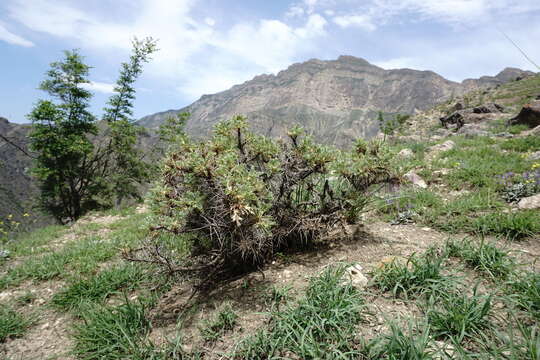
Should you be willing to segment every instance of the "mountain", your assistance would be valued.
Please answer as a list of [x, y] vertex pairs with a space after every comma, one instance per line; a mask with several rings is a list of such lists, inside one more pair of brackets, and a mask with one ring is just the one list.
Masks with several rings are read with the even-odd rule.
[[368, 138], [377, 134], [379, 130], [377, 115], [381, 110], [387, 118], [399, 114], [412, 114], [416, 111], [423, 110], [448, 99], [476, 89], [498, 85], [514, 79], [534, 74], [517, 69], [507, 68], [495, 76], [485, 76], [478, 79], [469, 79], [459, 83], [450, 81], [431, 71], [422, 71], [407, 69], [386, 70], [371, 64], [363, 59], [350, 56], [340, 56], [337, 60], [323, 61], [315, 59], [295, 64], [275, 75], [261, 75], [225, 91], [211, 95], [204, 95], [190, 106], [177, 110], [171, 110], [147, 116], [139, 120], [139, 124], [149, 128], [157, 128], [167, 117], [182, 112], [189, 112], [191, 117], [186, 126], [187, 132], [195, 136], [207, 136], [215, 123], [238, 114], [247, 116], [252, 127], [258, 133], [275, 137], [282, 137], [288, 128], [296, 124], [301, 125], [319, 141], [345, 147], [358, 137]]
[[[35, 214], [33, 210], [33, 201], [39, 193], [36, 184], [30, 176], [30, 169], [32, 165], [32, 159], [16, 147], [18, 147], [26, 151], [28, 147], [28, 134], [31, 126], [11, 123], [7, 119], [0, 117], [0, 155], [0, 220], [5, 219], [10, 215], [19, 221], [23, 220], [23, 214], [28, 212]], [[10, 143], [6, 142], [3, 138], [7, 138]]]

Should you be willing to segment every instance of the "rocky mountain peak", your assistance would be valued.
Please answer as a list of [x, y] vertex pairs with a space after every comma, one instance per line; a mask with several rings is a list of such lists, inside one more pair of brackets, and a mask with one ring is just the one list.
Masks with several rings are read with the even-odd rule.
[[387, 118], [400, 114], [411, 114], [418, 110], [424, 110], [438, 103], [470, 90], [499, 84], [527, 72], [509, 68], [494, 76], [467, 80], [462, 83], [450, 81], [431, 71], [421, 71], [410, 69], [386, 70], [371, 64], [363, 58], [343, 55], [335, 60], [324, 60], [312, 59], [305, 62], [293, 64], [275, 75], [263, 74], [230, 89], [213, 95], [206, 95], [183, 109], [150, 115], [141, 119], [139, 123], [144, 126], [155, 129], [166, 117], [178, 112], [188, 112], [192, 115], [185, 129], [194, 136], [205, 136], [209, 134], [214, 124], [237, 114], [242, 114], [248, 117], [250, 125], [256, 132], [269, 136], [282, 137], [290, 127], [297, 124], [303, 127], [319, 141], [344, 146], [351, 144], [358, 137], [368, 138], [376, 135], [379, 130], [377, 115], [381, 110]]

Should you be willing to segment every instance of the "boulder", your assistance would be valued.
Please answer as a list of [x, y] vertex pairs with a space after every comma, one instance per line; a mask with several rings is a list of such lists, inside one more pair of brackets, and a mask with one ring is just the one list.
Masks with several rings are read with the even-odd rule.
[[441, 125], [446, 129], [448, 129], [450, 124], [451, 125], [455, 125], [456, 129], [460, 129], [464, 124], [465, 120], [464, 116], [465, 110], [458, 110], [460, 111], [456, 111], [451, 114], [447, 116], [443, 117], [440, 118]]
[[504, 109], [501, 105], [494, 103], [490, 103], [492, 104], [487, 104], [480, 106], [472, 108], [472, 112], [476, 114], [489, 113], [500, 113], [504, 111]]
[[457, 111], [462, 110], [464, 109], [464, 105], [462, 103], [458, 102], [453, 106], [453, 111]]
[[399, 156], [403, 158], [410, 158], [414, 157], [414, 154], [412, 150], [407, 148], [403, 149], [398, 153], [398, 157]]
[[411, 182], [414, 185], [421, 188], [426, 188], [428, 187], [426, 182], [417, 174], [413, 171], [411, 170], [404, 175], [404, 178]]
[[517, 116], [508, 120], [508, 124], [511, 125], [523, 124], [528, 126], [531, 128], [536, 127], [540, 125], [540, 100], [536, 100], [526, 105], [525, 104]]
[[517, 205], [519, 209], [539, 209], [540, 207], [540, 194], [537, 194], [532, 196], [523, 198], [519, 201]]

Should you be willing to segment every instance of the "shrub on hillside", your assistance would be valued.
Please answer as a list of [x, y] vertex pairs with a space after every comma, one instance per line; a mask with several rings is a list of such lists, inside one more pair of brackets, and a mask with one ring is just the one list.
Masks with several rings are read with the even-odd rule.
[[[164, 162], [161, 179], [153, 192], [153, 211], [156, 216], [152, 230], [153, 235], [145, 247], [130, 252], [127, 257], [133, 260], [146, 261], [163, 265], [168, 273], [181, 272], [202, 275], [210, 279], [245, 271], [261, 265], [277, 251], [310, 246], [338, 224], [355, 221], [368, 200], [368, 191], [372, 185], [396, 181], [397, 177], [392, 170], [392, 155], [382, 143], [358, 141], [353, 151], [343, 151], [316, 144], [297, 127], [289, 132], [287, 141], [276, 141], [250, 132], [245, 118], [239, 116], [217, 125], [210, 140], [196, 143], [186, 136], [179, 140], [177, 149], [170, 152]], [[178, 249], [182, 249], [185, 255], [178, 255]]]

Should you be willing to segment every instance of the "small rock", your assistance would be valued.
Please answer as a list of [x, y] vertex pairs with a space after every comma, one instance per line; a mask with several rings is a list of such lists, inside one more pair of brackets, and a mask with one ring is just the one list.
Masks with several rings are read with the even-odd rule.
[[1, 251], [0, 249], [0, 258], [5, 258], [3, 259], [9, 258], [10, 254], [10, 251], [6, 249], [2, 249]]
[[513, 138], [514, 136], [513, 134], [506, 132], [501, 132], [503, 133], [498, 133], [494, 135], [495, 137], [508, 138]]
[[292, 271], [288, 270], [284, 270], [283, 273], [284, 277], [286, 278], [290, 278], [292, 275]]
[[536, 152], [529, 154], [527, 157], [528, 160], [534, 160], [532, 161], [539, 160], [540, 160], [540, 151], [536, 151]]
[[366, 287], [368, 283], [368, 279], [367, 278], [362, 272], [362, 268], [360, 264], [356, 264], [346, 268], [344, 276], [346, 277], [345, 281], [350, 281], [351, 285], [359, 289], [362, 289]]
[[521, 133], [524, 134], [522, 135], [529, 136], [533, 135], [540, 136], [540, 124], [532, 129]]
[[411, 149], [405, 148], [406, 149], [402, 149], [397, 155], [403, 158], [412, 158], [414, 155], [413, 151]]
[[459, 129], [458, 133], [467, 136], [488, 136], [489, 134], [487, 131], [482, 129], [479, 125], [475, 124], [466, 124], [461, 128]]
[[540, 194], [537, 194], [532, 196], [523, 198], [519, 201], [517, 205], [519, 209], [536, 209], [540, 208]]
[[452, 169], [443, 168], [438, 170], [433, 171], [433, 175], [438, 176], [445, 176], [449, 174], [451, 170]]
[[444, 143], [432, 146], [428, 148], [428, 158], [433, 158], [433, 157], [441, 152], [449, 151], [455, 147], [455, 143], [451, 140], [448, 140], [444, 142]]
[[421, 188], [427, 188], [427, 185], [425, 181], [417, 174], [412, 170], [410, 171], [404, 175], [404, 178], [411, 182], [412, 184]]

